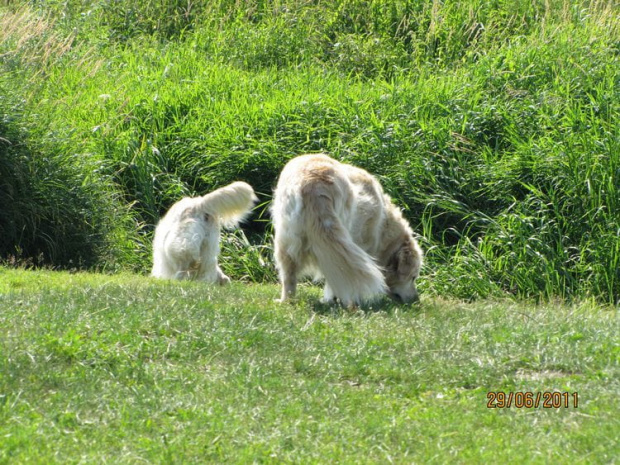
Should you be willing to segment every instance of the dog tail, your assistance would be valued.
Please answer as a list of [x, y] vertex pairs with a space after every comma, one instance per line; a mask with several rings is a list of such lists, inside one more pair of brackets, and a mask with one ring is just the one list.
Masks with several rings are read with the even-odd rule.
[[224, 227], [230, 228], [235, 226], [244, 219], [250, 212], [254, 203], [257, 199], [253, 189], [248, 183], [238, 181], [218, 189], [202, 197], [199, 205], [201, 210], [205, 212], [219, 217]]
[[321, 271], [334, 296], [339, 298], [344, 305], [358, 304], [380, 293], [385, 293], [387, 289], [381, 269], [367, 253], [354, 242], [349, 232], [335, 212], [332, 199], [324, 194], [304, 196], [305, 212], [305, 225], [312, 251], [318, 261], [318, 267]]

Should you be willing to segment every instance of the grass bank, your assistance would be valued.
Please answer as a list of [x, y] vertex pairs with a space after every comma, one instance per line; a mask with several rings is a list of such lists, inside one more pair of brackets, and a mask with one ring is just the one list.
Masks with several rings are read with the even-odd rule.
[[342, 1], [322, 3], [300, 1], [206, 2], [140, 2], [126, 0], [117, 2], [14, 2], [1, 8], [0, 83], [2, 196], [8, 206], [2, 213], [2, 255], [67, 268], [78, 267], [147, 272], [150, 265], [150, 241], [156, 219], [180, 196], [205, 192], [237, 179], [247, 181], [258, 191], [262, 202], [245, 231], [224, 241], [232, 277], [272, 282], [269, 217], [265, 212], [278, 172], [288, 159], [303, 152], [324, 151], [376, 173], [416, 229], [427, 252], [426, 274], [436, 294], [471, 299], [508, 294], [541, 299], [594, 299], [615, 305], [620, 297], [620, 212], [618, 182], [620, 164], [619, 7], [605, 1], [487, 2]]
[[[194, 283], [168, 283], [137, 276], [0, 269], [0, 463], [116, 462], [197, 462], [242, 463], [268, 461], [288, 463], [329, 462], [395, 462], [610, 463], [618, 456], [619, 364], [617, 310], [591, 303], [569, 306], [558, 304], [533, 305], [506, 301], [467, 303], [426, 296], [418, 306], [397, 306], [385, 300], [358, 314], [315, 306], [320, 290], [303, 286], [297, 303], [289, 306], [272, 302], [279, 292], [275, 284], [236, 284], [222, 289]], [[515, 408], [491, 408], [486, 407], [491, 393], [569, 393], [568, 407]]]

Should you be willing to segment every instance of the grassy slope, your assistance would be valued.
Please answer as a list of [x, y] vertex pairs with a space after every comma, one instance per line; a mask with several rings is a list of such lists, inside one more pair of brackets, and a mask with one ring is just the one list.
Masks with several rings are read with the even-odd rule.
[[[277, 286], [235, 283], [225, 290], [194, 283], [159, 282], [132, 275], [111, 276], [0, 269], [0, 462], [59, 463], [75, 460], [90, 462], [182, 462], [210, 461], [246, 463], [250, 461], [327, 462], [403, 462], [444, 463], [448, 461], [514, 463], [610, 463], [620, 452], [617, 441], [620, 384], [618, 310], [586, 304], [575, 306], [552, 305], [536, 306], [505, 301], [468, 304], [428, 297], [417, 307], [399, 307], [385, 301], [360, 314], [343, 313], [315, 305], [320, 292], [314, 287], [303, 287], [297, 305], [275, 305]], [[579, 407], [552, 409], [487, 409], [488, 391], [554, 391], [578, 393]]]
[[[617, 174], [620, 167], [619, 20], [616, 3], [592, 0], [425, 2], [396, 1], [274, 2], [194, 1], [192, 13], [183, 17], [182, 2], [171, 0], [160, 2], [87, 2], [65, 2], [35, 2], [43, 11], [13, 4], [0, 10], [0, 91], [8, 96], [0, 100], [0, 142], [0, 195], [8, 209], [0, 211], [1, 256], [24, 254], [24, 258], [41, 255], [44, 262], [69, 267], [79, 265], [145, 270], [149, 267], [150, 234], [159, 215], [181, 195], [204, 192], [238, 178], [250, 182], [267, 203], [278, 173], [287, 159], [301, 152], [323, 150], [376, 173], [422, 236], [427, 255], [429, 283], [437, 293], [466, 299], [508, 293], [546, 298], [593, 298], [617, 304], [620, 294], [620, 210]], [[261, 265], [269, 257], [267, 215], [248, 225], [266, 247], [248, 248], [241, 240], [224, 246], [239, 259], [227, 271], [235, 277], [246, 275], [255, 281], [274, 280], [273, 269]]]

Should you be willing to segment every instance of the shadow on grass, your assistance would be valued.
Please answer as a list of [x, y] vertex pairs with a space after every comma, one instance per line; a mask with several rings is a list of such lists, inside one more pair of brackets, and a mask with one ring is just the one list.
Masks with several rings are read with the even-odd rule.
[[308, 302], [311, 306], [313, 312], [320, 315], [340, 317], [346, 315], [366, 315], [376, 313], [381, 313], [392, 314], [400, 312], [405, 312], [420, 313], [422, 306], [420, 302], [410, 303], [400, 303], [386, 296], [384, 296], [371, 302], [365, 303], [355, 308], [349, 308], [336, 301], [327, 303], [318, 300]]

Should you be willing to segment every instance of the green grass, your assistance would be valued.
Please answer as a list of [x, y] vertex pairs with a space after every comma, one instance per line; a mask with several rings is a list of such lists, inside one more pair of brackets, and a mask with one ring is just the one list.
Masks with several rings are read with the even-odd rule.
[[[534, 305], [506, 300], [465, 303], [424, 294], [420, 305], [402, 307], [385, 300], [357, 313], [316, 305], [321, 291], [315, 286], [302, 285], [297, 303], [289, 305], [274, 304], [279, 289], [275, 285], [234, 283], [225, 289], [197, 283], [162, 282], [139, 276], [0, 269], [0, 463], [134, 462], [177, 463], [202, 462], [238, 463], [259, 462], [313, 463], [449, 463], [611, 463], [619, 456], [619, 331], [617, 310], [591, 303]], [[488, 391], [566, 392], [578, 394], [578, 406], [558, 409], [487, 409]]]
[[[347, 0], [316, 2], [303, 0], [17, 1], [0, 4], [0, 264], [115, 272], [111, 275], [0, 268], [0, 463], [135, 462], [444, 463], [612, 463], [620, 456], [618, 310], [620, 299], [620, 11], [616, 2], [599, 0], [469, 1]], [[375, 173], [420, 236], [427, 260], [419, 282], [423, 303], [407, 308], [383, 300], [355, 314], [318, 304], [319, 288], [303, 284], [297, 304], [277, 305], [268, 207], [279, 170], [295, 154], [322, 151]], [[223, 234], [221, 263], [235, 282], [225, 290], [195, 283], [158, 282], [143, 276], [149, 271], [152, 233], [158, 219], [180, 196], [204, 193], [237, 179], [252, 183], [261, 201], [244, 230]], [[577, 392], [578, 408], [487, 409], [487, 392]]]

